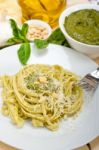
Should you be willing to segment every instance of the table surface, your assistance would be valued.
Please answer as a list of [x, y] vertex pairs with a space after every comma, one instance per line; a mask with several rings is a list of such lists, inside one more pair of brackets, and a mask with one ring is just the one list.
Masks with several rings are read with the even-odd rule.
[[94, 59], [94, 60], [98, 65], [99, 63], [99, 56], [98, 58]]

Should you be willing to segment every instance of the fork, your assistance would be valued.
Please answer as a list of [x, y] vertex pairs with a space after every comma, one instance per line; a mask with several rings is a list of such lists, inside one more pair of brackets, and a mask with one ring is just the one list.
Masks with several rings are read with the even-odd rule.
[[99, 66], [96, 70], [90, 73], [89, 73], [82, 78], [78, 83], [78, 85], [82, 87], [84, 90], [89, 91], [95, 91], [99, 84]]

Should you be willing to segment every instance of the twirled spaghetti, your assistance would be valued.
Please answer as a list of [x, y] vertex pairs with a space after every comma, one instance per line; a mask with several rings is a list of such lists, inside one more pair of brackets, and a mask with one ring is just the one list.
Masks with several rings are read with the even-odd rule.
[[3, 114], [8, 116], [11, 118], [12, 122], [18, 126], [23, 126], [25, 120], [32, 120], [32, 122], [33, 126], [38, 127], [42, 127], [44, 126], [51, 130], [57, 130], [59, 126], [59, 121], [66, 116], [68, 117], [69, 116], [73, 115], [78, 112], [82, 105], [83, 97], [83, 93], [81, 88], [76, 84], [78, 80], [78, 77], [74, 74], [64, 69], [60, 66], [56, 65], [51, 66], [47, 65], [37, 64], [35, 65], [28, 65], [22, 68], [16, 75], [10, 76], [4, 75], [6, 76], [1, 77], [1, 81], [3, 89], [2, 91], [2, 95], [3, 103], [2, 110]]

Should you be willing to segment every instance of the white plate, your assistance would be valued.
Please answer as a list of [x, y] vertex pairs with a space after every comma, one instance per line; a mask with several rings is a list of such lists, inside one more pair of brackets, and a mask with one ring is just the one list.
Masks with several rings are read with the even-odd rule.
[[[30, 123], [26, 123], [23, 128], [19, 129], [11, 123], [10, 119], [5, 117], [1, 114], [0, 115], [0, 140], [17, 147], [26, 150], [52, 150], [69, 150], [83, 145], [90, 141], [99, 135], [99, 88], [98, 88], [94, 95], [92, 101], [91, 99], [89, 103], [88, 104], [86, 99], [85, 102], [83, 109], [77, 118], [73, 119], [69, 119], [61, 122], [59, 130], [55, 132], [52, 132], [44, 128], [35, 128], [30, 125]], [[33, 44], [32, 47], [32, 52], [28, 64], [35, 63], [54, 64], [58, 64], [62, 66], [67, 69], [68, 69], [77, 74], [82, 76], [91, 71], [95, 69], [97, 66], [94, 62], [87, 57], [74, 51], [74, 50], [64, 47], [55, 45], [51, 45], [47, 48], [46, 52], [39, 52], [38, 54], [36, 49]], [[7, 74], [14, 74], [22, 67], [18, 59], [17, 54], [17, 50], [19, 46], [20, 45], [16, 45], [4, 49], [0, 51], [0, 75]], [[2, 99], [0, 99], [0, 108], [2, 104]]]

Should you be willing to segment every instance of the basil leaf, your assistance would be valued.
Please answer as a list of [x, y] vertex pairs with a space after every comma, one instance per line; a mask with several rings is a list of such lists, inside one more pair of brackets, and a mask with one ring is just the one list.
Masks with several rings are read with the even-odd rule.
[[64, 35], [63, 34], [60, 29], [61, 28], [56, 28], [58, 29], [54, 30], [47, 40], [50, 44], [51, 43], [62, 44], [62, 43], [65, 39]]
[[63, 45], [69, 47], [70, 47], [65, 37], [61, 31], [60, 28], [57, 28], [57, 29], [53, 31], [51, 35], [50, 35], [48, 39], [44, 40], [37, 39], [35, 40], [34, 41], [35, 44], [38, 49], [46, 48], [50, 42], [51, 43], [61, 45]]
[[7, 44], [10, 45], [21, 43], [20, 39], [18, 38], [13, 37], [7, 40]]
[[26, 37], [28, 30], [28, 24], [24, 23], [22, 27], [21, 34], [22, 32], [22, 35]]
[[24, 36], [20, 34], [19, 37], [19, 38], [22, 44], [23, 43], [25, 42], [26, 44], [28, 41]]
[[47, 39], [48, 43], [52, 43], [60, 45], [64, 45], [65, 46], [70, 47], [65, 37], [60, 29], [61, 28], [57, 28], [57, 29], [53, 31], [49, 38]]
[[36, 46], [38, 49], [42, 49], [47, 47], [49, 43], [48, 44], [47, 40], [35, 39], [34, 42]]
[[7, 44], [10, 45], [12, 45], [16, 43], [14, 40], [14, 38], [11, 38], [7, 40]]
[[18, 51], [18, 56], [20, 61], [23, 65], [27, 65], [26, 64], [30, 56], [31, 51], [30, 44], [31, 43], [23, 43], [20, 47]]
[[14, 38], [15, 37], [19, 37], [20, 31], [18, 28], [17, 24], [16, 23], [13, 19], [10, 19], [11, 28], [12, 28]]
[[28, 42], [27, 37], [26, 39], [26, 35], [28, 30], [28, 25], [27, 24], [23, 24], [22, 29], [21, 31], [20, 27], [19, 29], [16, 23], [13, 19], [10, 19], [11, 27], [13, 32], [13, 36], [18, 39], [19, 39], [19, 40], [21, 43], [26, 42]]
[[67, 41], [66, 39], [62, 44], [62, 45], [70, 48], [71, 47]]

